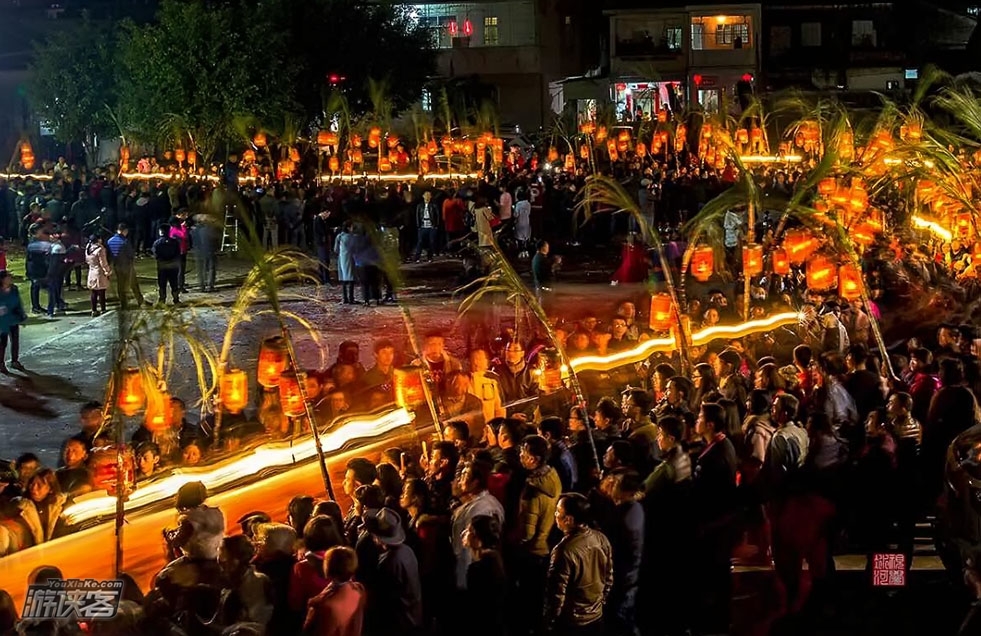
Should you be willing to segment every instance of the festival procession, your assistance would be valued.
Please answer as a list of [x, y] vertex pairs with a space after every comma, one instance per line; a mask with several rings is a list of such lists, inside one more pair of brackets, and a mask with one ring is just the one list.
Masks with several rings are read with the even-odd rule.
[[[47, 155], [35, 135], [22, 134], [0, 181], [0, 634], [635, 635], [784, 634], [981, 634], [981, 408], [981, 338], [978, 304], [981, 227], [981, 88], [937, 72], [907, 99], [856, 109], [830, 95], [754, 97], [708, 109], [657, 103], [651, 113], [582, 112], [542, 129], [530, 144], [505, 133], [487, 113], [401, 114], [382, 79], [331, 76], [320, 120], [294, 125], [239, 117], [237, 133], [213, 136], [171, 119], [162, 139], [120, 135], [113, 157], [95, 164], [83, 143]], [[344, 91], [354, 83], [368, 85], [367, 102]]]

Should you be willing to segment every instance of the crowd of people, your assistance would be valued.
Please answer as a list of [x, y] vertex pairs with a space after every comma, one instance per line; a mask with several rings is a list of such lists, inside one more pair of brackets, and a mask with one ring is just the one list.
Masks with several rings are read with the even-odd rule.
[[[333, 367], [306, 373], [306, 390], [322, 422], [393, 402], [395, 369], [407, 363], [423, 367], [433, 390], [440, 434], [425, 443], [348, 461], [341, 503], [298, 493], [283, 510], [258, 511], [237, 521], [242, 532], [230, 533], [220, 510], [208, 506], [203, 484], [189, 484], [177, 495], [178, 523], [166, 542], [173, 558], [145, 593], [129, 585], [130, 610], [115, 621], [120, 633], [234, 633], [401, 634], [456, 633], [462, 623], [477, 634], [722, 634], [730, 631], [734, 562], [772, 565], [781, 591], [779, 614], [813, 617], [834, 598], [834, 553], [901, 552], [910, 568], [916, 520], [933, 512], [941, 494], [947, 447], [956, 436], [980, 421], [976, 396], [981, 384], [976, 334], [971, 324], [943, 324], [935, 331], [898, 332], [898, 343], [882, 359], [867, 310], [881, 316], [903, 312], [913, 291], [929, 284], [958, 288], [957, 246], [882, 244], [866, 251], [864, 264], [873, 301], [870, 305], [807, 289], [802, 272], [753, 280], [749, 316], [762, 317], [793, 308], [807, 318], [802, 325], [691, 347], [606, 371], [579, 372], [580, 397], [571, 382], [550, 383], [550, 349], [561, 345], [571, 357], [624, 351], [659, 333], [646, 322], [646, 290], [627, 291], [612, 309], [553, 307], [555, 343], [536, 330], [469, 320], [460, 339], [438, 331], [425, 333], [419, 359], [392, 339], [372, 342], [374, 365], [365, 370], [358, 342], [342, 342]], [[379, 287], [385, 280], [375, 226], [391, 239], [405, 262], [451, 253], [479, 272], [463, 238], [473, 231], [479, 245], [495, 232], [541, 295], [553, 284], [555, 258], [548, 243], [602, 245], [633, 229], [631, 220], [610, 210], [592, 217], [585, 233], [575, 203], [583, 177], [515, 167], [507, 176], [445, 187], [346, 185], [241, 189], [241, 204], [269, 247], [285, 242], [318, 254], [325, 282], [342, 282], [342, 302], [354, 302], [355, 277], [362, 283], [362, 302], [381, 301]], [[169, 285], [176, 303], [196, 226], [208, 226], [209, 188], [198, 183], [123, 183], [66, 172], [61, 181], [0, 187], [0, 222], [28, 242], [28, 278], [32, 280], [30, 245], [55, 242], [59, 201], [91, 199], [96, 183], [109, 225], [121, 228], [102, 247], [108, 275], [116, 275], [120, 300], [140, 296], [120, 262], [148, 251], [161, 260], [161, 241], [178, 243], [172, 273], [160, 279], [160, 301]], [[90, 491], [92, 456], [115, 437], [102, 428], [102, 406], [92, 402], [81, 410], [81, 432], [64, 442], [60, 467], [43, 467], [35, 454], [16, 459], [3, 489], [0, 553], [13, 552], [69, 533], [59, 514], [68, 499]], [[216, 441], [213, 415], [191, 424], [178, 398], [170, 427], [131, 435], [139, 480], [152, 479], [171, 466], [196, 466], [257, 441], [302, 434], [303, 426], [283, 414], [277, 391], [264, 391], [249, 415], [225, 415]], [[634, 166], [620, 177], [636, 186], [641, 211], [658, 224], [676, 228], [732, 178], [726, 171]], [[721, 278], [687, 288], [681, 300], [694, 328], [740, 321], [743, 289]], [[635, 237], [612, 282], [664, 281], [659, 260]], [[766, 213], [752, 229], [735, 210], [724, 227], [729, 252], [746, 241], [764, 242], [770, 229]], [[794, 174], [764, 170], [758, 175], [773, 192], [793, 187]], [[670, 237], [668, 262], [677, 269], [683, 250], [680, 236]], [[65, 227], [91, 225], [73, 214]], [[39, 214], [23, 222], [23, 205]]]

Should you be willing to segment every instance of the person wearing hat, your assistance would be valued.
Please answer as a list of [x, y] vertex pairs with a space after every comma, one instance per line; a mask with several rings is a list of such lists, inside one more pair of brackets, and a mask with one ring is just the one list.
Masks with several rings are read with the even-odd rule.
[[405, 544], [405, 533], [398, 513], [388, 508], [383, 508], [365, 518], [365, 528], [381, 552], [378, 562], [377, 576], [374, 581], [374, 589], [369, 589], [370, 615], [375, 633], [388, 633], [408, 636], [421, 633], [423, 628], [422, 591], [417, 558], [412, 549]]
[[180, 304], [179, 293], [180, 289], [179, 284], [181, 257], [181, 250], [179, 241], [171, 236], [171, 226], [167, 224], [161, 224], [158, 230], [159, 236], [152, 246], [151, 250], [157, 264], [158, 301], [161, 305], [165, 304], [167, 287], [170, 287], [172, 298], [175, 305]]

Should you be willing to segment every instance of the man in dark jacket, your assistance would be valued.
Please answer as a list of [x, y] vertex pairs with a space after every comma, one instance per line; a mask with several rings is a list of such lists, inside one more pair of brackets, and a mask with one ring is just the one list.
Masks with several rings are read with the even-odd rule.
[[179, 293], [180, 246], [177, 240], [169, 236], [170, 228], [169, 224], [161, 224], [158, 230], [159, 237], [152, 246], [152, 253], [157, 262], [158, 302], [163, 305], [166, 300], [166, 290], [168, 285], [170, 286], [172, 298], [175, 305], [180, 304]]
[[428, 261], [432, 261], [433, 255], [437, 248], [437, 240], [439, 225], [440, 211], [432, 199], [432, 192], [427, 190], [423, 195], [423, 201], [417, 206], [416, 215], [416, 220], [418, 236], [414, 259], [419, 262], [423, 248], [426, 248]]
[[562, 492], [574, 492], [578, 484], [578, 467], [575, 459], [564, 440], [562, 419], [558, 417], [546, 417], [539, 424], [539, 434], [549, 442], [549, 455], [548, 464], [554, 468], [558, 474], [562, 485]]
[[51, 243], [40, 234], [40, 225], [32, 225], [29, 231], [30, 241], [27, 247], [26, 261], [26, 277], [31, 281], [30, 293], [32, 308], [32, 313], [37, 314], [45, 313], [40, 301], [40, 290], [47, 285], [48, 272], [51, 248]]
[[559, 500], [555, 515], [557, 524], [564, 536], [552, 551], [547, 576], [544, 610], [545, 627], [556, 634], [602, 634], [604, 607], [614, 582], [614, 570], [612, 550], [609, 542], [602, 533], [589, 527], [591, 520], [588, 500], [580, 494], [565, 494]]
[[214, 292], [216, 283], [217, 253], [220, 247], [221, 237], [221, 228], [215, 218], [205, 214], [200, 214], [195, 217], [195, 223], [192, 230], [192, 245], [197, 257], [198, 283], [200, 292]]
[[313, 237], [319, 263], [320, 263], [320, 279], [323, 284], [330, 284], [330, 256], [333, 243], [333, 235], [332, 228], [328, 225], [328, 220], [330, 216], [330, 210], [325, 207], [313, 218]]
[[369, 613], [376, 623], [374, 631], [378, 633], [411, 635], [422, 633], [423, 623], [421, 583], [417, 558], [412, 549], [404, 543], [405, 535], [398, 513], [383, 507], [375, 513], [366, 515], [365, 528], [381, 551], [378, 563], [378, 576], [374, 583], [374, 589], [369, 589], [370, 609]]
[[614, 579], [606, 609], [607, 626], [615, 636], [637, 635], [635, 613], [645, 534], [645, 512], [637, 497], [643, 486], [636, 472], [619, 468], [606, 477], [602, 490], [615, 506], [602, 528], [611, 545], [613, 560], [613, 571]]
[[130, 295], [134, 298], [137, 307], [145, 302], [143, 297], [136, 274], [135, 265], [135, 250], [129, 238], [129, 228], [126, 223], [119, 223], [116, 234], [107, 240], [108, 259], [111, 265], [116, 283], [116, 290], [123, 310], [129, 309]]
[[503, 402], [507, 403], [536, 395], [538, 391], [538, 386], [531, 374], [531, 370], [524, 357], [525, 351], [523, 345], [517, 341], [512, 341], [505, 346], [505, 361], [493, 370], [498, 373]]

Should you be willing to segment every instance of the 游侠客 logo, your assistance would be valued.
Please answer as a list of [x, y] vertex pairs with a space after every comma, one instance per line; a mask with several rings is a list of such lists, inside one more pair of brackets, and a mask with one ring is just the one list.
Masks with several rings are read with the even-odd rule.
[[124, 581], [116, 579], [99, 581], [92, 579], [53, 579], [45, 582], [30, 585], [26, 597], [22, 615], [22, 619], [66, 619], [89, 620], [111, 619], [116, 616], [123, 589]]

